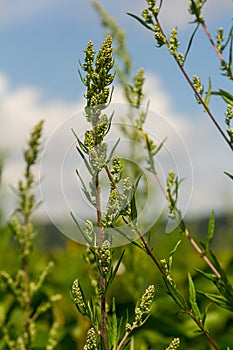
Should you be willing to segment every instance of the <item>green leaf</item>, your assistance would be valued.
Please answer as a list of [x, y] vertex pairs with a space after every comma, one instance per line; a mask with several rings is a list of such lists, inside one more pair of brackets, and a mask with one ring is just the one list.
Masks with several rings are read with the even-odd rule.
[[159, 145], [158, 147], [157, 145], [154, 156], [160, 151], [167, 139], [167, 136]]
[[70, 212], [71, 216], [78, 228], [85, 241], [90, 245], [92, 245], [92, 241], [86, 236], [82, 229], [77, 220], [72, 212]]
[[201, 274], [206, 278], [214, 283], [217, 283], [218, 279], [218, 277], [214, 274], [207, 273], [197, 268], [195, 270]]
[[112, 266], [109, 278], [107, 281], [106, 286], [106, 291], [108, 287], [113, 281], [119, 268], [125, 252], [125, 250], [123, 250], [114, 268]]
[[228, 176], [233, 180], [233, 175], [227, 172], [223, 172]]
[[215, 303], [222, 308], [226, 309], [230, 311], [233, 311], [233, 306], [225, 297], [218, 295], [209, 293], [201, 292], [203, 291], [198, 291], [198, 293], [204, 296], [211, 301]]
[[73, 128], [71, 130], [75, 137], [78, 142], [79, 145], [83, 152], [88, 153], [88, 149], [81, 141], [77, 135]]
[[115, 297], [114, 299], [113, 297], [112, 304], [112, 324], [111, 322], [112, 330], [112, 349], [115, 350], [117, 349], [118, 337], [117, 319], [116, 312]]
[[177, 250], [182, 241], [183, 240], [179, 240], [176, 244], [172, 251], [170, 252], [169, 256], [175, 255], [174, 254]]
[[135, 196], [136, 191], [140, 180], [142, 175], [140, 175], [136, 180], [136, 181], [133, 187], [133, 192], [131, 202], [130, 201], [131, 210], [130, 217], [131, 215], [131, 220], [136, 222], [137, 218], [137, 208]]
[[228, 44], [231, 39], [232, 39], [233, 31], [233, 26], [232, 26], [229, 31], [228, 37], [225, 43], [222, 47], [222, 52]]
[[84, 181], [81, 176], [77, 169], [76, 168], [76, 173], [80, 180], [82, 184], [82, 190], [84, 193], [86, 197], [91, 204], [93, 204], [93, 202], [90, 195], [89, 191], [88, 191]]
[[212, 85], [210, 77], [209, 80], [208, 90], [206, 94], [205, 101], [206, 106], [208, 107], [209, 105], [210, 98], [212, 89]]
[[209, 250], [209, 248], [211, 244], [213, 238], [215, 227], [215, 215], [214, 211], [212, 211], [209, 221], [208, 227], [208, 231], [206, 241], [206, 250]]
[[224, 101], [228, 104], [233, 105], [233, 95], [232, 95], [228, 92], [224, 90], [220, 89], [218, 90], [220, 91], [215, 91], [211, 92], [211, 95], [217, 95], [222, 97]]
[[148, 29], [154, 32], [153, 28], [150, 27], [144, 20], [137, 16], [131, 13], [128, 13], [126, 14], [134, 18], [135, 19]]
[[200, 23], [198, 23], [195, 29], [194, 30], [194, 31], [191, 36], [187, 47], [186, 51], [184, 55], [185, 59], [185, 61], [191, 48], [192, 43], [196, 33], [199, 27]]
[[167, 277], [163, 276], [163, 279], [167, 288], [168, 292], [168, 293], [173, 299], [176, 303], [182, 310], [186, 311], [187, 307], [186, 303], [183, 297], [178, 291], [173, 284], [171, 284]]
[[195, 286], [194, 284], [191, 276], [189, 272], [188, 276], [189, 286], [189, 300], [191, 308], [191, 309], [195, 317], [201, 322], [202, 322], [202, 316], [197, 303], [196, 298], [196, 291]]
[[119, 137], [112, 149], [108, 159], [107, 162], [108, 163], [112, 158], [116, 148], [118, 145], [121, 139]]

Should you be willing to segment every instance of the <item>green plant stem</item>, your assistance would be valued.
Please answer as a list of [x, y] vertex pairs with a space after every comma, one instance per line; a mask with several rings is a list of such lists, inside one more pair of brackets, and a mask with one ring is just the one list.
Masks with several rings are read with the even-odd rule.
[[161, 273], [164, 277], [167, 277], [167, 273], [166, 272], [162, 267], [152, 252], [152, 251], [147, 242], [141, 233], [137, 228], [136, 231], [141, 241], [142, 242], [147, 254], [148, 254]]
[[[107, 335], [106, 314], [106, 302], [105, 287], [106, 283], [105, 278], [101, 275], [101, 271], [100, 273], [100, 277], [101, 295], [100, 305], [101, 311], [101, 336], [103, 340], [104, 346], [106, 350], [108, 349], [107, 344]], [[102, 246], [103, 240], [103, 236], [102, 217], [101, 210], [100, 193], [99, 174], [97, 174], [96, 177], [95, 185], [96, 195], [96, 209], [97, 213], [98, 231], [98, 242], [100, 247]], [[98, 251], [99, 260], [101, 259]]]
[[[200, 94], [196, 89], [193, 84], [186, 71], [182, 65], [177, 58], [176, 55], [171, 55], [173, 56], [181, 71], [183, 75], [187, 81], [191, 88], [194, 92], [196, 96], [202, 105], [216, 127], [217, 129], [220, 133], [231, 149], [232, 151], [233, 149], [233, 142], [230, 141], [218, 123], [208, 107]], [[154, 16], [154, 18], [158, 26], [161, 33], [165, 39], [165, 43], [168, 48], [170, 47], [170, 45], [162, 28], [160, 23], [158, 19], [158, 16]]]
[[193, 320], [197, 325], [204, 335], [205, 335], [209, 342], [215, 350], [219, 350], [219, 348], [212, 338], [211, 338], [209, 334], [205, 329], [199, 320], [198, 320], [190, 309], [186, 309], [186, 311], [188, 314]]

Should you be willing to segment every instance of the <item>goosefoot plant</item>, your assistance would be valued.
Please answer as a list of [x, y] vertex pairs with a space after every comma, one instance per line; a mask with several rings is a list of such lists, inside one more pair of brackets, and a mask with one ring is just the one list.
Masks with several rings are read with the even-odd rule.
[[[133, 331], [144, 324], [149, 316], [156, 287], [150, 285], [138, 300], [135, 309], [135, 315], [119, 321], [116, 315], [116, 306], [115, 299], [107, 300], [107, 292], [115, 277], [124, 255], [124, 249], [118, 260], [114, 262], [114, 253], [111, 248], [113, 236], [110, 230], [115, 228], [115, 234], [122, 232], [118, 226], [120, 219], [125, 223], [129, 224], [131, 230], [137, 232], [137, 228], [135, 222], [133, 186], [129, 178], [123, 175], [123, 162], [115, 153], [118, 141], [112, 149], [108, 151], [108, 145], [105, 141], [105, 137], [110, 129], [113, 116], [108, 117], [104, 112], [111, 100], [111, 93], [110, 86], [115, 76], [111, 72], [113, 67], [112, 48], [112, 38], [107, 36], [96, 56], [93, 47], [93, 42], [89, 42], [85, 51], [84, 63], [80, 65], [86, 74], [83, 78], [80, 74], [83, 83], [86, 87], [86, 99], [85, 116], [92, 128], [86, 131], [82, 141], [74, 131], [77, 142], [77, 149], [87, 168], [90, 178], [88, 189], [78, 169], [77, 174], [81, 182], [84, 193], [91, 205], [96, 209], [96, 220], [87, 220], [84, 230], [74, 216], [73, 217], [77, 224], [78, 228], [89, 247], [84, 260], [92, 267], [92, 278], [91, 283], [95, 288], [95, 294], [93, 298], [86, 296], [79, 279], [75, 280], [72, 286], [71, 293], [72, 298], [79, 312], [90, 320], [90, 327], [84, 349], [113, 349], [118, 350], [126, 348], [130, 340]], [[109, 183], [109, 196], [106, 207], [105, 213], [103, 213], [101, 198], [101, 182], [102, 176], [106, 176]], [[176, 339], [170, 344], [169, 349], [177, 349], [180, 340]]]
[[[49, 295], [43, 288], [44, 283], [53, 268], [54, 264], [51, 260], [42, 270], [36, 278], [30, 265], [34, 242], [37, 232], [32, 220], [32, 215], [38, 204], [35, 197], [34, 190], [37, 181], [33, 173], [33, 168], [37, 161], [40, 149], [43, 123], [41, 120], [34, 128], [31, 133], [28, 143], [28, 147], [24, 152], [25, 167], [24, 176], [19, 182], [15, 191], [18, 198], [18, 203], [17, 208], [10, 221], [9, 227], [17, 244], [18, 254], [18, 265], [15, 273], [11, 275], [6, 271], [1, 271], [0, 277], [5, 290], [4, 310], [2, 308], [0, 338], [4, 340], [5, 348], [13, 350], [17, 349], [24, 350], [35, 349], [42, 334], [40, 330], [47, 329], [47, 334], [44, 338], [45, 340], [43, 344], [44, 349], [49, 350], [55, 349], [59, 340], [59, 334], [58, 325], [54, 313], [54, 303], [58, 301], [61, 297], [59, 294]], [[50, 311], [52, 323], [47, 324], [44, 321], [40, 322], [41, 315]]]
[[[211, 273], [197, 269], [197, 271], [210, 281], [217, 287], [219, 294], [213, 294], [199, 291], [198, 293], [203, 295], [219, 306], [232, 312], [233, 300], [233, 288], [221, 265], [210, 247], [213, 238], [215, 226], [215, 217], [213, 211], [210, 217], [208, 231], [205, 242], [197, 243], [191, 235], [189, 230], [186, 225], [181, 212], [177, 206], [180, 182], [172, 170], [168, 176], [166, 185], [159, 180], [154, 161], [157, 154], [161, 149], [164, 143], [156, 146], [144, 129], [144, 125], [147, 113], [147, 108], [142, 107], [144, 77], [142, 68], [140, 69], [132, 85], [125, 83], [130, 80], [130, 61], [125, 43], [124, 35], [114, 20], [103, 10], [99, 4], [95, 2], [94, 5], [102, 19], [104, 25], [112, 34], [118, 46], [122, 50], [115, 50], [124, 68], [119, 68], [120, 72], [119, 76], [124, 89], [126, 98], [129, 103], [138, 109], [138, 117], [134, 119], [134, 126], [138, 131], [147, 153], [147, 158], [150, 172], [153, 174], [168, 203], [169, 213], [170, 219], [176, 220], [178, 226], [183, 237], [187, 237], [189, 241], [198, 254], [202, 257], [210, 269]], [[189, 7], [189, 12], [195, 16], [195, 22], [197, 25], [191, 37], [185, 54], [178, 52], [178, 48], [180, 44], [177, 37], [177, 28], [173, 29], [169, 37], [166, 36], [159, 21], [159, 13], [161, 9], [163, 1], [156, 7], [156, 1], [147, 1], [148, 7], [142, 11], [142, 18], [130, 13], [129, 15], [139, 21], [145, 27], [154, 33], [158, 47], [167, 46], [168, 50], [175, 60], [184, 76], [194, 92], [197, 102], [203, 106], [204, 110], [211, 119], [232, 150], [232, 130], [230, 125], [232, 117], [233, 96], [228, 92], [222, 89], [217, 92], [212, 90], [212, 86], [211, 79], [209, 79], [209, 86], [204, 99], [204, 88], [197, 75], [190, 79], [184, 67], [187, 56], [191, 48], [195, 34], [200, 25], [202, 26], [221, 62], [221, 69], [226, 77], [232, 80], [232, 51], [233, 31], [231, 27], [228, 37], [224, 44], [223, 29], [219, 28], [216, 38], [216, 45], [211, 37], [201, 11], [203, 6], [206, 1], [191, 1]], [[188, 314], [193, 320], [201, 331], [207, 338], [209, 342], [214, 349], [220, 349], [210, 335], [205, 325], [206, 318], [208, 309], [202, 314], [197, 303], [197, 295], [195, 286], [192, 279], [191, 274], [188, 274], [189, 296], [188, 304], [178, 290], [171, 276], [171, 270], [173, 255], [179, 246], [180, 240], [177, 244], [174, 250], [170, 253], [168, 258], [158, 261], [154, 252], [147, 242], [145, 238], [140, 235], [140, 231], [137, 232], [142, 244], [141, 248], [147, 253], [161, 273], [169, 294], [182, 311]], [[227, 135], [220, 127], [209, 108], [209, 104], [211, 95], [220, 95], [227, 104], [225, 116], [225, 121], [227, 128]], [[227, 64], [222, 55], [223, 50], [227, 48], [229, 43], [229, 59]], [[127, 129], [128, 128], [124, 128], [126, 135], [132, 137]], [[233, 178], [230, 173], [225, 172], [229, 177]]]

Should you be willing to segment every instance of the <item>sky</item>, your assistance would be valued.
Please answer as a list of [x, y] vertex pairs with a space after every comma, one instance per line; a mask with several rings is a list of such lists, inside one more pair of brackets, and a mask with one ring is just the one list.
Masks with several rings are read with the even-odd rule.
[[[83, 59], [85, 47], [88, 41], [93, 40], [96, 51], [106, 35], [99, 18], [90, 1], [72, 0], [10, 0], [0, 0], [0, 41], [1, 45], [0, 76], [1, 149], [5, 156], [3, 176], [3, 194], [7, 215], [15, 198], [9, 186], [16, 184], [23, 166], [22, 152], [31, 129], [39, 119], [45, 119], [44, 148], [39, 175], [51, 180], [41, 184], [42, 198], [46, 191], [45, 208], [40, 209], [40, 215], [55, 222], [66, 211], [68, 216], [71, 209], [75, 211], [76, 199], [72, 187], [77, 185], [76, 180], [67, 181], [66, 169], [58, 179], [58, 173], [72, 154], [72, 135], [70, 131], [73, 123], [81, 136], [86, 125], [82, 120], [82, 109], [84, 105], [84, 91], [78, 74], [79, 60]], [[165, 48], [158, 49], [151, 33], [127, 15], [127, 11], [139, 15], [145, 7], [145, 1], [103, 0], [99, 2], [126, 32], [127, 45], [133, 62], [133, 73], [143, 66], [145, 71], [146, 81], [145, 85], [146, 99], [150, 100], [150, 113], [146, 126], [156, 140], [160, 140], [167, 132], [168, 144], [158, 164], [164, 182], [169, 167], [174, 165], [180, 176], [185, 178], [181, 195], [181, 207], [187, 216], [208, 215], [213, 208], [217, 213], [232, 210], [233, 188], [231, 180], [224, 175], [224, 171], [233, 172], [231, 151], [200, 106], [196, 104], [194, 97], [169, 54]], [[232, 92], [232, 84], [219, 74], [219, 61], [200, 28], [195, 39], [194, 44], [185, 66], [191, 77], [196, 73], [207, 87], [209, 76], [213, 77], [213, 88], [222, 88]], [[163, 8], [161, 12], [161, 22], [167, 34], [177, 25], [179, 38], [182, 44], [180, 50], [184, 52], [193, 29], [192, 18], [187, 12], [187, 0], [164, 0]], [[223, 25], [226, 32], [230, 29], [233, 4], [231, 0], [209, 0], [203, 10], [209, 30], [215, 36], [218, 28]], [[219, 98], [212, 98], [211, 108], [219, 123], [224, 127], [224, 118], [225, 106]], [[113, 100], [118, 111], [125, 107], [120, 87], [116, 85]], [[68, 161], [67, 168], [73, 166], [76, 161]]]

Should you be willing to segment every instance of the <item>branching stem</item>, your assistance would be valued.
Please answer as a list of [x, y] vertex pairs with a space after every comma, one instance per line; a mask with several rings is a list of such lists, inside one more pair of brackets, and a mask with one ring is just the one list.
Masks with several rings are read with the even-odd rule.
[[[233, 144], [228, 138], [218, 123], [208, 107], [200, 94], [194, 86], [186, 71], [181, 63], [180, 63], [175, 54], [173, 54], [173, 56], [181, 71], [183, 75], [187, 81], [193, 91], [194, 91], [195, 95], [198, 99], [202, 105], [216, 127], [217, 129], [220, 133], [231, 149], [232, 151], [233, 149]], [[168, 48], [170, 48], [170, 45], [162, 28], [157, 16], [154, 16], [156, 22], [162, 35], [165, 39], [165, 43]], [[208, 30], [206, 26], [207, 33], [208, 33]]]

